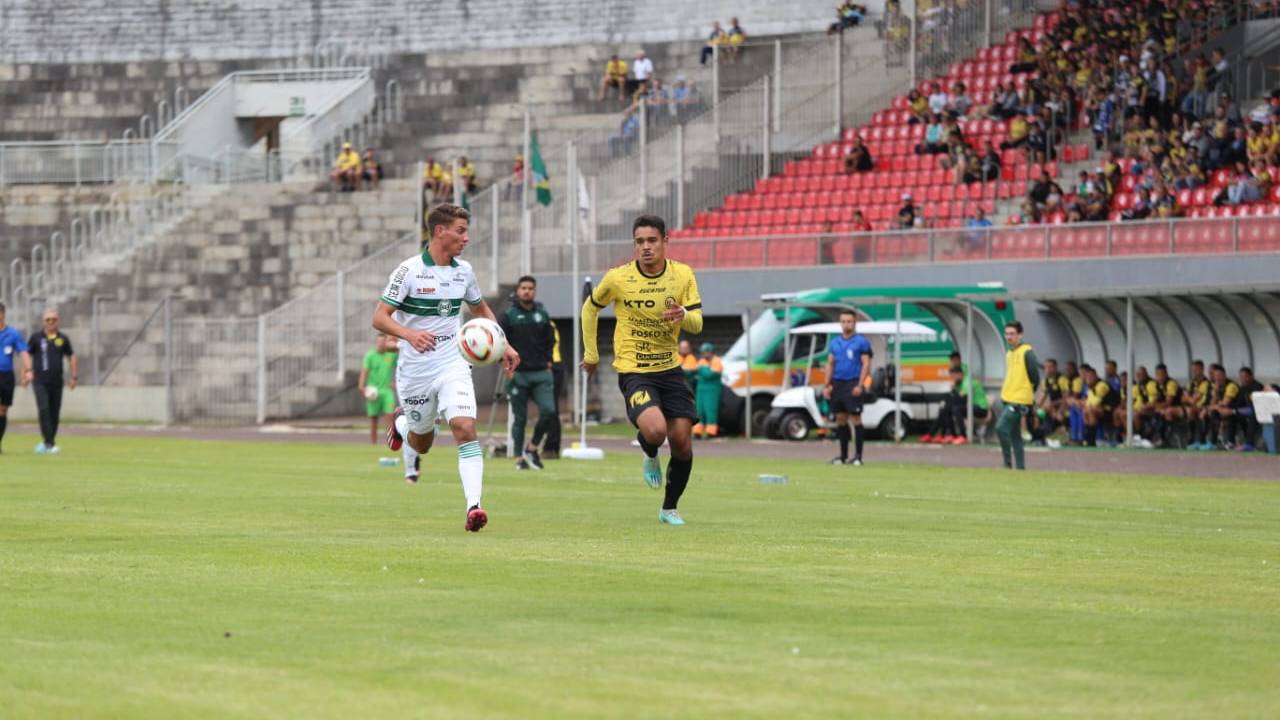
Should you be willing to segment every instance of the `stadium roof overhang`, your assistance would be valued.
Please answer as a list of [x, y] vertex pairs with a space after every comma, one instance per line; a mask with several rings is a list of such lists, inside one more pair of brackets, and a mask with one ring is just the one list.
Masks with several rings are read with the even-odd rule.
[[[1167, 364], [1175, 376], [1183, 375], [1195, 359], [1226, 364], [1230, 375], [1232, 367], [1251, 366], [1259, 377], [1280, 377], [1280, 284], [1217, 284], [1171, 288], [1138, 286], [1086, 291], [1025, 291], [1005, 293], [1004, 300], [1039, 303], [1063, 324], [1074, 346], [1076, 359], [1099, 366], [1107, 359], [1113, 359], [1132, 376], [1134, 367]], [[991, 299], [985, 294], [970, 299]]]

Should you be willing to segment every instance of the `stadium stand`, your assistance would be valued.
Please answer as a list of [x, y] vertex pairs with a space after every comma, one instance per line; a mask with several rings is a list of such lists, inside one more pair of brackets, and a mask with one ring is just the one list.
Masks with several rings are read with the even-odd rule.
[[[808, 157], [788, 162], [780, 174], [759, 181], [753, 190], [727, 197], [722, 207], [698, 213], [677, 238], [762, 238], [718, 241], [714, 250], [681, 245], [687, 257], [725, 267], [781, 263], [851, 262], [856, 246], [865, 245], [870, 262], [1140, 254], [1165, 252], [1280, 251], [1280, 238], [1266, 218], [1280, 213], [1280, 190], [1269, 182], [1280, 168], [1254, 168], [1265, 187], [1257, 202], [1225, 205], [1226, 190], [1236, 179], [1227, 168], [1210, 165], [1205, 186], [1172, 190], [1180, 169], [1172, 162], [1152, 162], [1149, 147], [1166, 159], [1174, 142], [1163, 137], [1189, 132], [1195, 119], [1175, 112], [1192, 87], [1151, 66], [1145, 76], [1169, 86], [1165, 101], [1143, 106], [1143, 74], [1129, 60], [1163, 55], [1163, 67], [1172, 67], [1176, 50], [1194, 54], [1206, 38], [1177, 29], [1172, 6], [1152, 2], [1144, 14], [1128, 16], [1105, 4], [1086, 9], [1076, 6], [1037, 16], [1032, 28], [1008, 32], [1002, 44], [981, 50], [972, 59], [953, 64], [944, 76], [922, 81], [861, 127], [845, 129], [841, 141], [819, 145]], [[994, 217], [1022, 198], [1027, 183], [1044, 173], [1063, 183], [1084, 167], [1095, 171], [1087, 177], [1104, 188], [1105, 210], [1099, 220], [1138, 218], [1243, 218], [1235, 224], [1148, 225], [1116, 228], [1101, 226], [1068, 231], [988, 230], [946, 237], [940, 248], [935, 234], [876, 235], [858, 240], [832, 240], [828, 237], [854, 232], [853, 211], [861, 211], [877, 230], [905, 230], [896, 219], [900, 198], [909, 193], [922, 210], [914, 228], [961, 228], [976, 207]], [[920, 149], [926, 138], [930, 96], [941, 99], [932, 109], [960, 116], [956, 125], [963, 138], [950, 163]], [[1072, 186], [1053, 208], [1029, 208], [1011, 222], [1060, 224], [1083, 218], [1083, 198]], [[980, 151], [987, 142], [999, 148], [1000, 176], [985, 183], [980, 176], [962, 178], [953, 168], [955, 158]], [[1111, 94], [1113, 81], [1138, 129], [1121, 136], [1088, 100], [1087, 93]], [[842, 160], [859, 138], [876, 163], [869, 172], [847, 172]], [[1100, 124], [1118, 152], [1129, 149], [1129, 156], [1098, 159], [1089, 131]], [[1233, 8], [1228, 2], [1192, 5], [1190, 17], [1212, 23]], [[1133, 213], [1139, 187], [1160, 191], [1167, 185], [1166, 200], [1143, 213]], [[1042, 147], [1026, 141], [1026, 128], [1011, 128], [1027, 114], [1043, 119]], [[1214, 99], [1226, 95], [1226, 89], [1211, 85]], [[960, 95], [969, 114], [953, 110]], [[1153, 116], [1158, 124], [1148, 131], [1144, 122]], [[1212, 106], [1206, 108], [1206, 124], [1213, 120]], [[1002, 91], [1012, 99], [1007, 107], [1001, 103]], [[1119, 110], [1111, 122], [1123, 123]]]

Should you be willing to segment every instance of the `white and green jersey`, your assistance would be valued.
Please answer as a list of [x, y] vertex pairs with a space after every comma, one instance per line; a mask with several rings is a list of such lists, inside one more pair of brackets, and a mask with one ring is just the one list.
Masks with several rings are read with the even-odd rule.
[[437, 266], [425, 250], [421, 255], [411, 257], [401, 263], [391, 275], [380, 301], [395, 309], [394, 320], [412, 330], [431, 332], [436, 338], [436, 347], [431, 351], [420, 353], [402, 339], [399, 343], [400, 357], [396, 374], [409, 380], [436, 377], [454, 368], [469, 371], [470, 367], [461, 356], [456, 346], [456, 339], [460, 329], [463, 302], [475, 307], [483, 299], [471, 264], [455, 258], [448, 266]]

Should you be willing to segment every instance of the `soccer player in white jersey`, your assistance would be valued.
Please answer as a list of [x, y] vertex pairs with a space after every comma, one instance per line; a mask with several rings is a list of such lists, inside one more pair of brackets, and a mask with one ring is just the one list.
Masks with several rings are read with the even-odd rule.
[[[471, 264], [458, 258], [468, 243], [469, 211], [454, 205], [442, 204], [430, 212], [426, 221], [430, 240], [421, 255], [408, 258], [394, 271], [373, 315], [373, 328], [399, 340], [400, 356], [395, 377], [400, 404], [387, 435], [387, 444], [394, 452], [406, 441], [416, 452], [425, 455], [434, 443], [437, 416], [446, 419], [457, 445], [459, 472], [467, 505], [465, 529], [475, 533], [487, 524], [487, 515], [481, 507], [483, 452], [477, 440], [475, 421], [477, 407], [469, 364], [461, 356], [456, 345], [463, 303], [470, 306], [472, 315], [497, 320], [482, 296]], [[509, 372], [519, 364], [519, 355], [508, 346], [501, 362]]]

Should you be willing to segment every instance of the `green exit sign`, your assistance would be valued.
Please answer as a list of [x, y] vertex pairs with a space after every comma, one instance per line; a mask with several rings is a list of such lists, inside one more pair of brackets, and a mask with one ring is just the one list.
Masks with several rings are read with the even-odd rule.
[[306, 116], [305, 97], [295, 96], [290, 98], [289, 105], [289, 116]]

